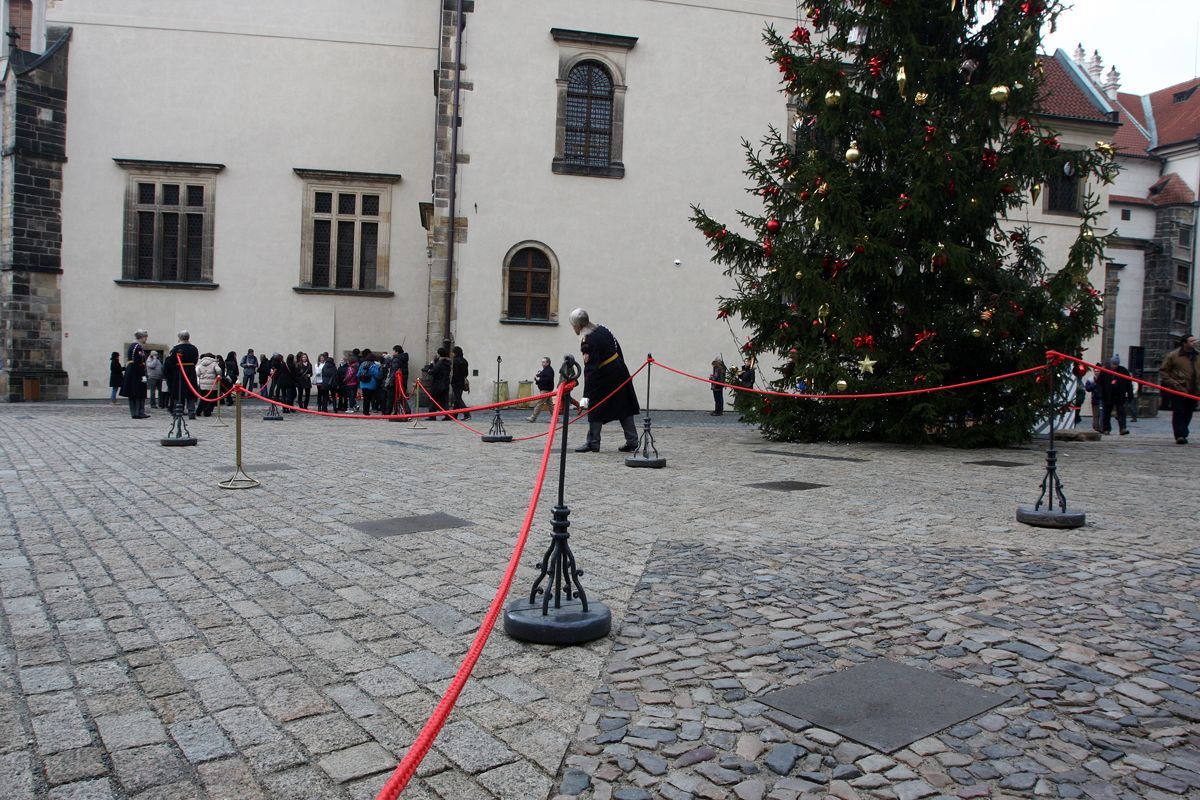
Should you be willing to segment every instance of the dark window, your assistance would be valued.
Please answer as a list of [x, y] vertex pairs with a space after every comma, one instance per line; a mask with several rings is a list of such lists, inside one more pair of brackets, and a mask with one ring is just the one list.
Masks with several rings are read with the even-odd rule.
[[1074, 174], [1051, 174], [1047, 180], [1047, 211], [1053, 213], [1079, 213], [1079, 184], [1078, 177]]
[[133, 227], [131, 240], [127, 240], [126, 260], [123, 278], [153, 281], [211, 281], [211, 264], [205, 232], [212, 210], [205, 207], [205, 187], [200, 185], [184, 185], [175, 180], [140, 180], [135, 183], [133, 191], [134, 204], [131, 217]]
[[312, 286], [329, 287], [331, 241], [331, 221], [327, 219], [316, 219], [314, 223], [313, 256], [312, 263]]
[[613, 81], [607, 70], [596, 62], [581, 62], [569, 72], [565, 112], [565, 137], [564, 160], [569, 163], [591, 166], [607, 166], [610, 162], [613, 108]]
[[1177, 234], [1177, 246], [1183, 249], [1189, 250], [1192, 248], [1193, 232], [1193, 226], [1180, 224], [1178, 227]]
[[545, 253], [535, 248], [524, 248], [516, 253], [510, 261], [508, 288], [508, 319], [549, 320], [551, 269], [549, 261]]
[[1186, 288], [1190, 282], [1190, 266], [1185, 264], [1178, 264], [1176, 268], [1176, 282]]
[[311, 264], [301, 278], [302, 284], [317, 288], [376, 290], [381, 282], [379, 271], [381, 243], [380, 219], [382, 202], [380, 194], [361, 192], [352, 189], [337, 191], [312, 189], [312, 217], [309, 223], [312, 227]]
[[1188, 325], [1188, 303], [1177, 301], [1173, 303], [1173, 316], [1172, 314], [1173, 323], [1177, 325]]
[[1120, 217], [1122, 221], [1127, 221], [1131, 220], [1131, 209], [1122, 209]]

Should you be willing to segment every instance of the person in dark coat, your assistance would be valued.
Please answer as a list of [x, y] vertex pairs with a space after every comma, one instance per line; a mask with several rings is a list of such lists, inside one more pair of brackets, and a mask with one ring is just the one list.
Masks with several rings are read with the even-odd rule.
[[257, 369], [258, 384], [262, 389], [263, 394], [267, 394], [267, 382], [269, 378], [272, 367], [271, 360], [266, 354], [267, 350], [264, 350]]
[[[463, 350], [459, 345], [452, 348], [450, 385], [451, 393], [451, 408], [456, 410], [467, 407], [463, 399], [463, 394], [466, 386], [469, 373], [469, 362], [465, 359]], [[467, 413], [460, 418], [469, 420], [472, 416]]]
[[199, 350], [190, 341], [190, 332], [182, 329], [178, 334], [178, 342], [169, 353], [163, 369], [172, 393], [172, 403], [182, 407], [185, 401], [190, 419], [196, 419], [196, 396], [192, 388], [199, 386], [196, 371], [196, 365], [199, 359]]
[[[239, 371], [239, 364], [235, 351], [229, 351], [226, 356], [224, 362], [224, 372], [222, 380], [223, 391], [228, 391], [238, 379]], [[231, 393], [221, 401], [223, 405], [234, 405], [233, 393]]]
[[145, 402], [147, 394], [145, 362], [147, 355], [144, 345], [149, 333], [144, 330], [137, 330], [134, 335], [134, 341], [129, 346], [127, 351], [126, 366], [123, 374], [120, 394], [128, 399], [131, 419], [146, 419], [150, 417], [145, 412]]
[[578, 308], [571, 312], [569, 319], [575, 334], [581, 334], [580, 348], [584, 361], [583, 384], [583, 406], [605, 401], [588, 415], [588, 432], [585, 444], [577, 448], [575, 452], [599, 452], [602, 424], [615, 420], [619, 421], [625, 436], [625, 443], [617, 449], [622, 452], [634, 452], [638, 445], [638, 434], [634, 418], [641, 411], [620, 346], [614, 335], [604, 326], [592, 323], [586, 310]]
[[109, 386], [111, 390], [110, 395], [110, 402], [115, 405], [117, 401], [118, 390], [123, 386], [124, 369], [121, 364], [121, 357], [119, 352], [113, 351], [110, 358], [110, 375]]
[[[451, 362], [447, 348], [443, 346], [437, 349], [437, 356], [425, 369], [429, 377], [428, 393], [435, 409], [439, 406], [443, 409], [447, 409], [449, 402], [451, 367]], [[452, 418], [448, 415], [442, 419], [449, 420]]]
[[[272, 397], [287, 405], [295, 405], [297, 383], [295, 361], [293, 354], [288, 354], [285, 359], [281, 354], [275, 354], [272, 358], [272, 368], [273, 372], [272, 383], [273, 388]], [[293, 410], [286, 407], [282, 409], [282, 413], [294, 413]]]
[[1121, 435], [1127, 435], [1129, 431], [1126, 424], [1126, 412], [1127, 404], [1133, 398], [1132, 383], [1128, 377], [1119, 377], [1110, 373], [1115, 372], [1122, 376], [1132, 375], [1125, 367], [1121, 366], [1119, 356], [1112, 355], [1108, 373], [1099, 373], [1097, 377], [1102, 395], [1102, 428], [1104, 434], [1112, 434], [1111, 417], [1115, 410]]

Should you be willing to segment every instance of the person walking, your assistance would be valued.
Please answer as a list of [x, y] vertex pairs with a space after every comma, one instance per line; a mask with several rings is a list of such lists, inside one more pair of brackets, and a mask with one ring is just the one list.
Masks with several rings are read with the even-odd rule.
[[197, 416], [210, 417], [216, 404], [215, 398], [220, 395], [221, 387], [220, 379], [223, 371], [223, 361], [212, 353], [206, 352], [201, 355], [196, 365], [197, 387], [201, 394], [197, 407]]
[[296, 354], [296, 377], [298, 393], [297, 403], [300, 408], [307, 409], [310, 403], [314, 370], [306, 353], [302, 351]]
[[375, 355], [368, 350], [365, 350], [357, 372], [358, 386], [362, 396], [362, 412], [363, 416], [369, 416], [375, 399], [376, 390], [379, 386], [380, 370], [379, 364], [375, 360]]
[[[1181, 339], [1179, 347], [1167, 354], [1160, 368], [1160, 378], [1162, 385], [1167, 388], [1193, 395], [1200, 394], [1200, 366], [1197, 362], [1197, 339], [1195, 335], [1188, 334]], [[1171, 395], [1173, 432], [1177, 444], [1187, 444], [1191, 419], [1198, 402], [1194, 399]]]
[[116, 406], [117, 402], [118, 391], [122, 388], [124, 376], [124, 369], [121, 364], [121, 357], [119, 352], [113, 351], [110, 357], [110, 373], [109, 386], [111, 390], [110, 395], [110, 403]]
[[[455, 410], [467, 407], [463, 399], [464, 392], [469, 390], [468, 376], [469, 372], [469, 364], [464, 355], [463, 349], [459, 346], [452, 347], [450, 387], [452, 393], [451, 402], [451, 409]], [[469, 420], [472, 416], [467, 412], [460, 418]]]
[[716, 384], [725, 382], [726, 378], [726, 366], [720, 358], [712, 360], [711, 365], [712, 369], [708, 380], [715, 382], [711, 386], [714, 402], [714, 409], [709, 415], [718, 416], [723, 415], [724, 403], [724, 387]]
[[1110, 360], [1109, 372], [1098, 374], [1102, 399], [1102, 429], [1104, 434], [1112, 434], [1111, 416], [1115, 410], [1117, 418], [1120, 436], [1129, 434], [1126, 421], [1126, 407], [1132, 396], [1132, 383], [1129, 379], [1130, 373], [1125, 367], [1121, 366], [1119, 356], [1113, 355]]
[[634, 418], [641, 411], [620, 346], [614, 335], [604, 326], [592, 323], [586, 309], [576, 308], [568, 317], [575, 334], [581, 334], [580, 348], [584, 362], [582, 407], [586, 408], [593, 402], [606, 401], [588, 414], [588, 428], [586, 441], [575, 452], [599, 452], [602, 426], [609, 421], [619, 421], [625, 437], [625, 443], [617, 449], [621, 452], [634, 452], [637, 448], [639, 438]]
[[[552, 391], [555, 385], [554, 371], [551, 365], [551, 358], [543, 355], [539, 371], [535, 374], [535, 384], [539, 394], [543, 394]], [[542, 410], [553, 410], [553, 398], [548, 397], [540, 400], [536, 403], [532, 413], [528, 419], [529, 423], [535, 423]]]
[[134, 332], [134, 339], [127, 351], [126, 365], [123, 373], [120, 394], [128, 400], [131, 418], [136, 419], [146, 419], [150, 417], [145, 412], [145, 402], [147, 394], [145, 365], [146, 355], [144, 345], [148, 337], [148, 332], [142, 328]]
[[147, 387], [149, 406], [153, 408], [165, 407], [161, 404], [162, 397], [162, 384], [164, 373], [164, 365], [158, 351], [151, 351], [146, 361]]
[[253, 391], [258, 384], [257, 379], [257, 374], [259, 367], [259, 360], [255, 354], [254, 349], [250, 348], [242, 358], [240, 363], [242, 374], [242, 384], [245, 389]]

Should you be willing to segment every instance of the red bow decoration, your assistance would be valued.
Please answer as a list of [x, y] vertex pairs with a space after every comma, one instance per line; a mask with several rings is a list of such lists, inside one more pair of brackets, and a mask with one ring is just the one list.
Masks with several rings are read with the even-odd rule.
[[799, 44], [805, 45], [810, 42], [811, 35], [808, 29], [798, 25], [793, 31], [790, 38]]
[[915, 334], [915, 339], [914, 344], [910, 348], [910, 352], [915, 351], [920, 346], [930, 339], [936, 336], [936, 332], [931, 330], [924, 330]]
[[874, 77], [879, 77], [882, 72], [883, 64], [882, 60], [877, 56], [872, 56], [868, 61], [868, 67], [870, 74]]
[[855, 336], [852, 341], [854, 346], [860, 348], [875, 349], [875, 341], [873, 335], [869, 334], [865, 334], [863, 335]]

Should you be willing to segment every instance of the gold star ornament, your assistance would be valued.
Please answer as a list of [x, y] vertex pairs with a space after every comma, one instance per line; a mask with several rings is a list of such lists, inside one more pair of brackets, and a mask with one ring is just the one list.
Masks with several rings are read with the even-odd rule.
[[875, 365], [877, 361], [871, 359], [869, 355], [865, 355], [858, 363], [861, 371], [865, 374], [869, 373], [873, 375]]

